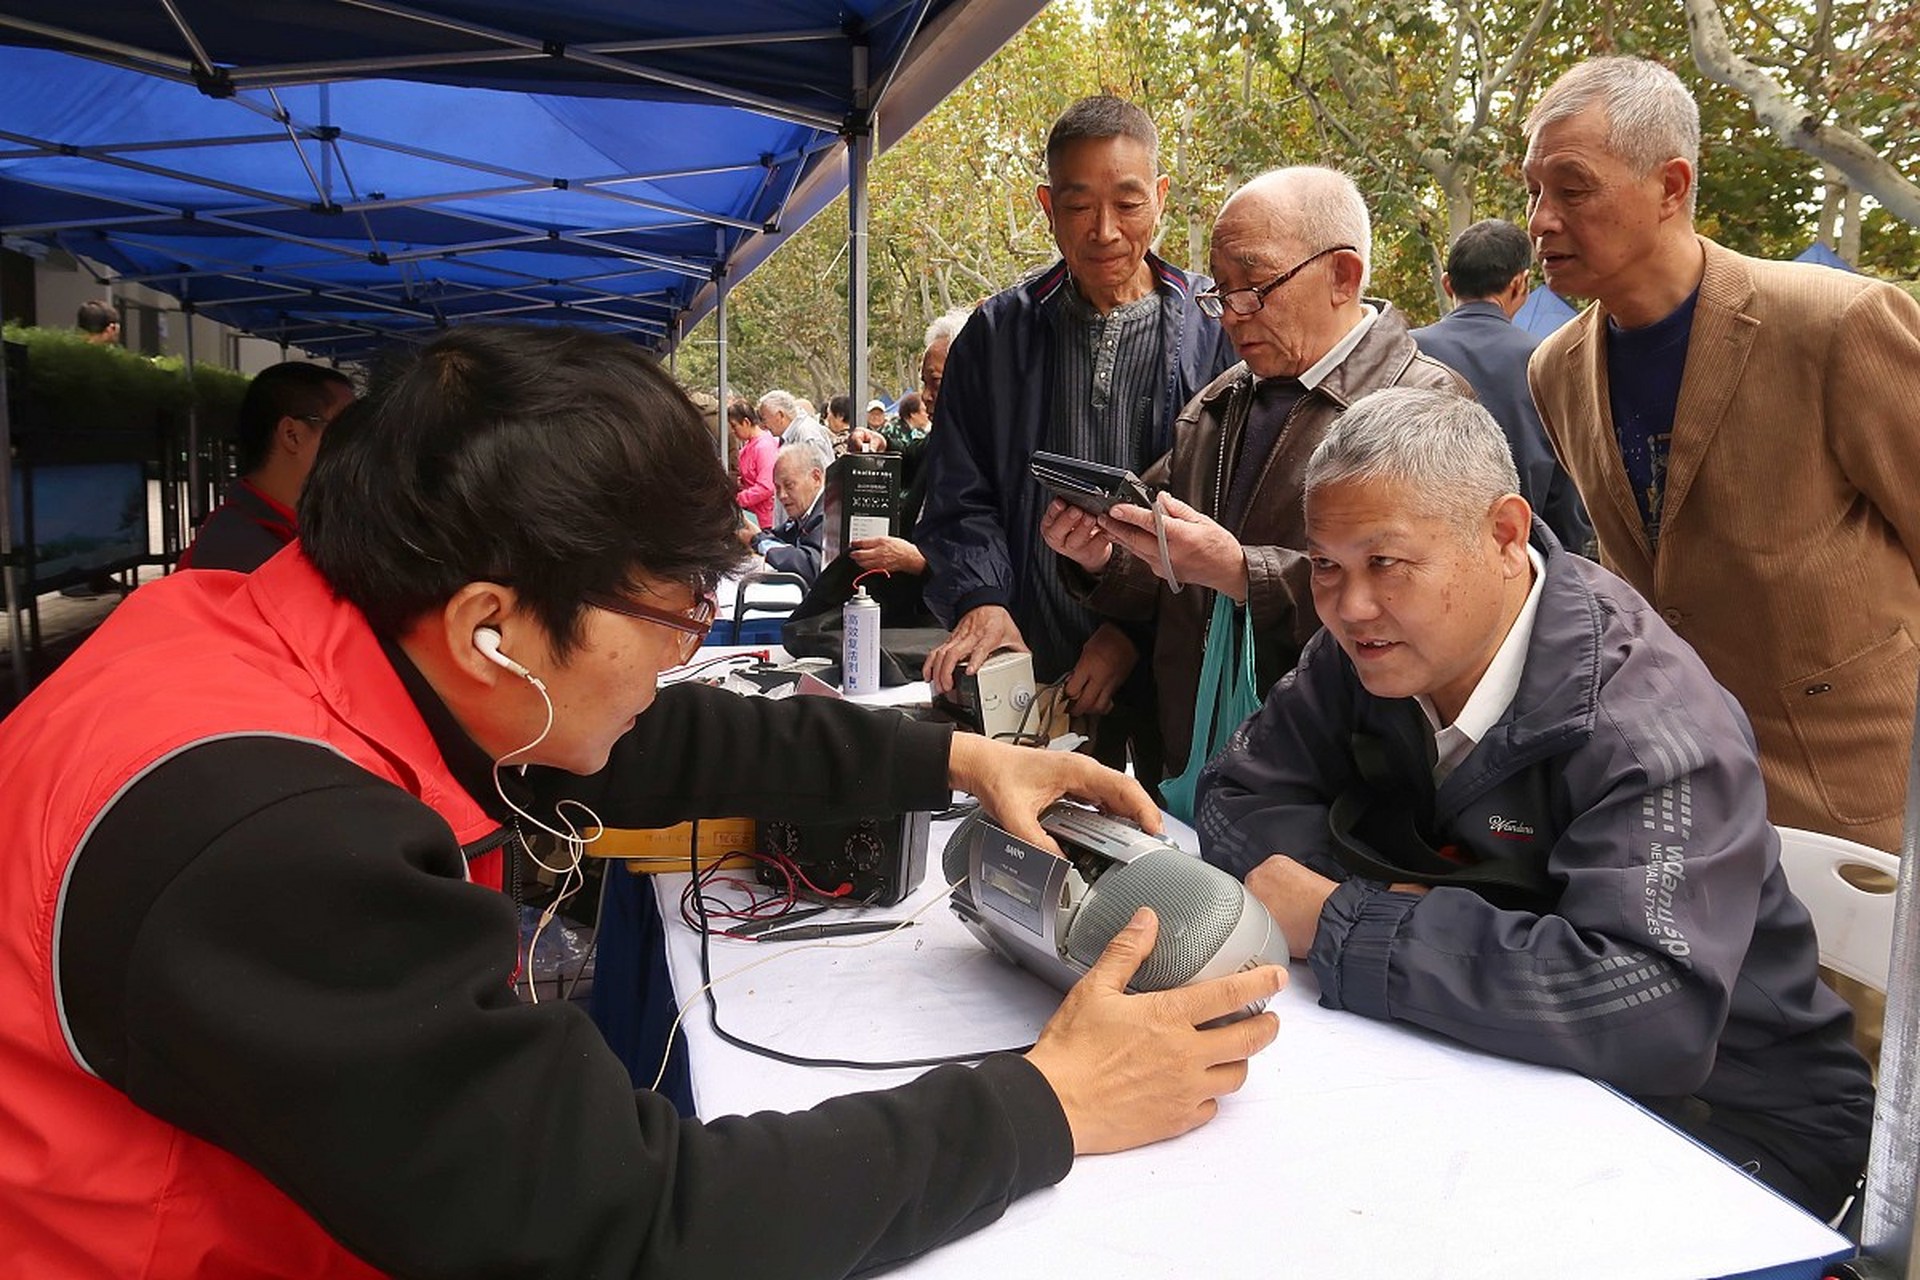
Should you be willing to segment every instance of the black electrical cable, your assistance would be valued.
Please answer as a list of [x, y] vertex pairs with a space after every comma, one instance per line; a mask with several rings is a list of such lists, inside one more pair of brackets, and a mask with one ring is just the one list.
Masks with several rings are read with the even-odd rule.
[[[891, 1070], [971, 1064], [998, 1053], [1024, 1053], [1034, 1047], [1032, 1043], [1017, 1047], [943, 1056], [895, 1061], [871, 1061], [830, 1058], [816, 1058], [791, 1054], [756, 1043], [729, 1032], [719, 1024], [717, 1002], [710, 965], [710, 936], [703, 895], [695, 894], [695, 912], [699, 919], [700, 967], [711, 1028], [722, 1041], [736, 1048], [782, 1063], [809, 1068], [838, 1068], [860, 1070]], [[692, 874], [698, 876], [698, 820], [693, 823], [689, 861]]]

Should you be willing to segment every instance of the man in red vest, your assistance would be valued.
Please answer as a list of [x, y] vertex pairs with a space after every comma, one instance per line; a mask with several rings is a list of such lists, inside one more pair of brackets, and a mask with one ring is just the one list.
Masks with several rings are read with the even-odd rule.
[[1030, 839], [1045, 804], [1072, 793], [1157, 827], [1139, 787], [1079, 756], [1025, 750], [823, 699], [765, 702], [656, 678], [692, 655], [713, 616], [709, 585], [738, 561], [734, 492], [695, 407], [649, 359], [612, 339], [564, 330], [457, 328], [411, 355], [330, 429], [301, 501], [301, 538], [251, 575], [184, 573], [143, 588], [0, 727], [9, 778], [0, 835], [0, 1252], [11, 1274], [38, 1276], [697, 1275], [838, 1275], [888, 1266], [993, 1220], [1012, 1199], [1063, 1177], [1075, 1155], [1151, 1142], [1203, 1123], [1276, 1029], [1271, 1014], [1205, 1032], [1195, 1026], [1278, 989], [1275, 968], [1152, 996], [1122, 991], [1155, 935], [1149, 913], [1124, 932], [1026, 1054], [942, 1069], [893, 1091], [836, 1099], [804, 1114], [691, 1123], [629, 1076], [577, 1008], [516, 1000], [517, 909], [499, 884], [501, 851], [533, 827], [651, 827], [716, 813], [822, 820], [945, 806], [955, 785]]
[[324, 429], [352, 403], [355, 394], [351, 381], [337, 370], [292, 360], [262, 370], [250, 383], [240, 409], [237, 436], [240, 475], [201, 526], [192, 545], [180, 557], [180, 568], [226, 568], [251, 573], [296, 536], [295, 508], [314, 463]]

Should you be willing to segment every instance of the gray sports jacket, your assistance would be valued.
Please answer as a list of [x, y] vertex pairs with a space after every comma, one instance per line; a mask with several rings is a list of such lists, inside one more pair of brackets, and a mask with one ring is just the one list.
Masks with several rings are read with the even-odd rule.
[[[1537, 519], [1532, 537], [1548, 568], [1523, 675], [1513, 705], [1436, 792], [1425, 720], [1413, 699], [1377, 699], [1365, 691], [1345, 654], [1323, 629], [1201, 779], [1196, 811], [1205, 858], [1243, 877], [1273, 852], [1284, 852], [1342, 883], [1325, 904], [1309, 959], [1327, 1006], [1420, 1025], [1496, 1053], [1584, 1072], [1669, 1113], [1689, 1095], [1728, 1120], [1863, 1161], [1873, 1102], [1867, 1067], [1850, 1042], [1850, 1011], [1817, 977], [1815, 937], [1806, 908], [1787, 890], [1747, 719], [1696, 656], [1630, 587], [1600, 567], [1564, 551]], [[1433, 884], [1426, 895], [1389, 891], [1389, 881]]]

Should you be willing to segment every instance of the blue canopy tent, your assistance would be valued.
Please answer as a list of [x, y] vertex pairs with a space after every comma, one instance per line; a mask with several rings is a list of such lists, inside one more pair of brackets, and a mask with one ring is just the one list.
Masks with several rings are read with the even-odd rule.
[[[179, 299], [183, 308], [253, 334], [346, 360], [469, 318], [548, 320], [616, 332], [665, 353], [708, 311], [720, 312], [719, 385], [726, 387], [725, 291], [843, 190], [850, 191], [850, 388], [866, 396], [866, 168], [876, 150], [899, 138], [1040, 10], [1045, 0], [744, 0], [717, 7], [649, 0], [558, 0], [535, 7], [502, 0], [276, 0], [172, 0], [80, 6], [46, 0], [12, 0], [0, 16], [0, 234], [43, 240]], [[6, 503], [7, 425], [0, 407], [0, 504]], [[188, 498], [198, 517], [204, 489], [195, 475]], [[11, 534], [1, 505], [0, 542]]]
[[740, 278], [853, 180], [856, 277], [864, 271], [864, 167], [876, 148], [896, 140], [1039, 10], [1042, 0], [744, 0], [725, 6], [577, 1], [540, 6], [453, 0], [412, 7], [369, 0], [298, 0], [266, 7], [225, 0], [77, 7], [44, 0], [16, 0], [1, 17], [0, 99], [0, 232], [48, 238], [236, 327], [345, 359], [462, 317], [543, 317], [624, 332], [661, 351], [723, 299], [725, 282]]
[[1513, 324], [1539, 338], [1544, 338], [1578, 315], [1576, 308], [1544, 285], [1532, 290], [1527, 299], [1513, 317]]
[[1830, 246], [1820, 241], [1811, 243], [1795, 257], [1794, 261], [1826, 266], [1851, 273], [1857, 269]]

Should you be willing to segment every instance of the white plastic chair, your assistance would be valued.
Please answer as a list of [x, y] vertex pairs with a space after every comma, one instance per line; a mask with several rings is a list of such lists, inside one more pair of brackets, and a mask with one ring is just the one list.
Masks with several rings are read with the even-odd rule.
[[[1894, 923], [1895, 883], [1899, 868], [1898, 859], [1884, 852], [1824, 833], [1780, 827], [1782, 865], [1793, 893], [1807, 906], [1816, 927], [1820, 963], [1884, 993], [1888, 987]], [[1841, 869], [1848, 866], [1869, 869], [1885, 875], [1885, 889], [1877, 891], [1862, 888], [1842, 876]]]

